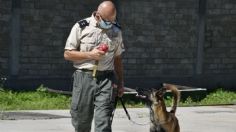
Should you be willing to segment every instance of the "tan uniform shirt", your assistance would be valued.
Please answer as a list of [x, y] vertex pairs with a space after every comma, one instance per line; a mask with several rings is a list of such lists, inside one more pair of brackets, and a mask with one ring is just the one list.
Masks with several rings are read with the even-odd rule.
[[[97, 70], [101, 71], [108, 70], [113, 70], [114, 68], [114, 57], [120, 55], [121, 55], [124, 50], [121, 31], [119, 28], [114, 25], [113, 25], [111, 29], [110, 29], [105, 32], [97, 26], [97, 22], [94, 17], [93, 15], [90, 17], [85, 19], [88, 23], [88, 25], [84, 27], [81, 28], [79, 24], [77, 23], [74, 25], [67, 40], [65, 47], [66, 50], [78, 50], [82, 52], [85, 52], [90, 51], [94, 48], [98, 47], [99, 43], [104, 43], [108, 45], [109, 48], [107, 53], [103, 56], [101, 60], [99, 60], [98, 66]], [[74, 67], [78, 69], [85, 69], [92, 70], [94, 66], [95, 62], [95, 60], [79, 60], [74, 62]]]

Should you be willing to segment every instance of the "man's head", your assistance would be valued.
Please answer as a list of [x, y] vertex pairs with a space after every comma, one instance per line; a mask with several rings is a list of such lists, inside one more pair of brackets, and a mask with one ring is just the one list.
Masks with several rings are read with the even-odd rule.
[[110, 28], [112, 25], [112, 23], [115, 23], [116, 17], [116, 9], [114, 4], [110, 1], [105, 1], [101, 3], [98, 7], [96, 14], [96, 19], [99, 23], [100, 27], [106, 29], [106, 28]]

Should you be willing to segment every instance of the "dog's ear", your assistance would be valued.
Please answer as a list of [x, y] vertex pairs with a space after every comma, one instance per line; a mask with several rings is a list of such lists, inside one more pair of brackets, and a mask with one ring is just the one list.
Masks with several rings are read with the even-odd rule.
[[160, 88], [162, 89], [162, 93], [165, 94], [167, 90], [165, 87]]
[[150, 90], [152, 93], [157, 91], [155, 88], [151, 88]]
[[158, 90], [156, 93], [155, 91], [155, 97], [157, 101], [157, 102], [161, 100], [163, 96]]
[[163, 83], [162, 86], [164, 87], [169, 84]]
[[161, 97], [159, 98], [163, 98], [164, 94], [166, 93], [166, 89], [163, 87], [161, 88], [156, 92], [156, 96]]
[[170, 88], [174, 86], [173, 84], [163, 83], [163, 87], [167, 90], [168, 90], [172, 89]]

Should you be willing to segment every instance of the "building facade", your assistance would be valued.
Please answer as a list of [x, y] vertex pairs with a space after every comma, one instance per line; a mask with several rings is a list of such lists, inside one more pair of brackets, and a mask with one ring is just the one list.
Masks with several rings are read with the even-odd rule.
[[[196, 87], [216, 88], [221, 87], [232, 89], [236, 86], [235, 80], [236, 76], [236, 0], [230, 0], [151, 0], [147, 1], [139, 0], [113, 0], [117, 7], [118, 13], [118, 20], [122, 27], [124, 43], [126, 50], [123, 55], [123, 59], [125, 79], [125, 85], [132, 88], [139, 87], [154, 87], [163, 82], [171, 83]], [[7, 77], [6, 86], [15, 89], [33, 89], [42, 84], [48, 87], [57, 89], [70, 90], [71, 76], [74, 70], [71, 62], [65, 61], [63, 57], [64, 47], [67, 38], [72, 27], [77, 21], [90, 16], [102, 0], [69, 0], [65, 1], [61, 0], [0, 0], [0, 77]]]

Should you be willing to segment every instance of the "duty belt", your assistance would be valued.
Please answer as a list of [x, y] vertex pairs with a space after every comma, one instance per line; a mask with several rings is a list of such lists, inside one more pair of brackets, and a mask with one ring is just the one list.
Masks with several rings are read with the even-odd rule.
[[[113, 70], [109, 70], [101, 71], [97, 70], [99, 71], [96, 71], [96, 76], [104, 76], [113, 74]], [[94, 70], [83, 69], [79, 69], [79, 71], [90, 74], [92, 75], [93, 71]]]

